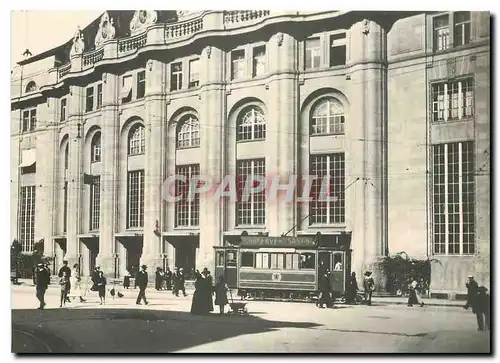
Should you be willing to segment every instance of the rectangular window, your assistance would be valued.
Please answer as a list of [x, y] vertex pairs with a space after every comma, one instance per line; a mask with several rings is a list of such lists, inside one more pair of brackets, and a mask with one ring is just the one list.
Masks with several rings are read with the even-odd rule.
[[28, 132], [30, 128], [30, 111], [23, 111], [22, 126], [22, 132]]
[[474, 142], [457, 142], [459, 143], [439, 144], [433, 146], [433, 164], [432, 185], [433, 207], [433, 254], [459, 255], [475, 253], [475, 195], [474, 172]]
[[194, 59], [196, 60], [191, 60], [189, 63], [189, 88], [194, 88], [199, 86], [200, 80], [200, 71], [199, 66], [200, 68], [200, 63], [199, 59]]
[[139, 170], [135, 171], [128, 172], [128, 189], [127, 228], [140, 228], [144, 227], [144, 170]]
[[65, 121], [66, 119], [66, 114], [67, 100], [66, 98], [62, 98], [61, 100], [60, 107], [60, 121]]
[[316, 69], [320, 68], [321, 62], [321, 55], [320, 38], [315, 38], [311, 39], [307, 39], [305, 42], [305, 70], [312, 69]]
[[450, 34], [449, 23], [449, 14], [433, 18], [433, 29], [434, 47], [434, 51], [438, 51], [445, 50], [449, 48], [449, 38]]
[[88, 87], [86, 90], [86, 102], [85, 111], [88, 112], [92, 111], [94, 106], [94, 87], [92, 86], [93, 87]]
[[102, 83], [99, 83], [97, 86], [97, 102], [96, 109], [100, 109], [102, 106], [102, 92], [103, 88]]
[[231, 53], [231, 79], [234, 80], [240, 79], [244, 77], [246, 73], [245, 70], [245, 51], [243, 50], [236, 50]]
[[265, 45], [263, 46], [255, 47], [253, 50], [253, 77], [257, 77], [262, 75], [265, 74], [266, 64], [266, 49]]
[[433, 121], [439, 121], [458, 120], [463, 118], [472, 117], [474, 114], [474, 96], [473, 81], [472, 77], [467, 79], [437, 83], [432, 85], [433, 115]]
[[454, 12], [454, 45], [459, 46], [469, 44], [471, 40], [471, 12]]
[[253, 160], [238, 160], [237, 165], [237, 186], [238, 200], [236, 204], [236, 225], [264, 225], [266, 215], [265, 188], [262, 192], [256, 193], [249, 193], [249, 195], [243, 195], [248, 177], [253, 183], [258, 185], [257, 177], [265, 178], [265, 159], [255, 159]]
[[259, 253], [259, 252], [255, 254], [256, 256], [255, 268], [260, 269], [269, 269], [269, 253]]
[[100, 176], [94, 176], [92, 182], [90, 186], [90, 231], [99, 230], [100, 212]]
[[345, 33], [331, 35], [330, 40], [330, 67], [344, 65], [346, 64], [346, 46], [347, 42]]
[[129, 103], [132, 99], [132, 75], [127, 75], [122, 78], [122, 88], [120, 93], [120, 97], [122, 101], [122, 104]]
[[34, 242], [35, 214], [35, 208], [36, 186], [27, 186], [21, 188], [20, 205], [20, 228], [19, 233], [22, 252], [30, 253], [33, 252]]
[[199, 164], [190, 165], [176, 166], [176, 175], [181, 175], [185, 177], [185, 181], [176, 180], [175, 185], [175, 196], [181, 196], [180, 200], [176, 201], [175, 204], [176, 227], [182, 226], [186, 227], [199, 226], [200, 201], [198, 193], [191, 195], [189, 193], [191, 181], [194, 177], [199, 177]]
[[66, 180], [64, 183], [64, 187], [63, 214], [63, 231], [64, 233], [67, 232], [67, 222], [68, 202], [68, 183]]
[[254, 267], [254, 259], [255, 253], [253, 252], [242, 252], [241, 255], [241, 267]]
[[320, 155], [310, 155], [310, 165], [311, 175], [318, 177], [313, 182], [311, 188], [311, 195], [309, 224], [339, 224], [345, 222], [345, 157], [344, 153], [336, 153], [338, 154]]
[[182, 81], [183, 75], [182, 68], [182, 64], [180, 61], [179, 63], [175, 63], [171, 65], [171, 91], [181, 90], [182, 88]]
[[141, 71], [137, 73], [137, 94], [136, 98], [139, 99], [143, 98], [145, 96], [146, 82], [145, 71]]

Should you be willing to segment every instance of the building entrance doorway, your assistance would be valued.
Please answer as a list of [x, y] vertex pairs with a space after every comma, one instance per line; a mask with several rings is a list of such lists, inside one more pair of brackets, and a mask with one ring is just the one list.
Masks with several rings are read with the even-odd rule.
[[135, 277], [140, 268], [140, 260], [142, 255], [143, 247], [143, 241], [142, 237], [140, 238], [129, 239], [124, 245], [126, 249], [126, 269], [131, 273], [132, 277]]

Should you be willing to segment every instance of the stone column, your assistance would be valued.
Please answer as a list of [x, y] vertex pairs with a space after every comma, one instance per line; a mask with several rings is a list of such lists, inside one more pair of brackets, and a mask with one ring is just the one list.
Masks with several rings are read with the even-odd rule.
[[353, 269], [360, 277], [365, 269], [373, 270], [375, 279], [382, 283], [378, 263], [384, 255], [387, 244], [387, 120], [386, 94], [387, 80], [386, 31], [380, 24], [372, 20], [363, 20], [352, 25], [350, 32], [350, 56], [348, 62], [351, 78], [349, 86], [349, 98], [351, 103], [347, 137], [351, 140], [365, 140], [352, 142], [350, 152], [351, 174], [360, 176], [364, 178], [354, 186], [356, 195], [356, 207], [354, 211], [357, 215], [353, 224], [352, 247], [353, 251]]
[[83, 156], [82, 152], [83, 134], [83, 100], [85, 89], [79, 86], [70, 86], [70, 91], [68, 100], [69, 150], [68, 181], [67, 231], [66, 236], [66, 243], [67, 249], [64, 259], [68, 261], [70, 266], [79, 262], [78, 255], [80, 252], [80, 242], [78, 236], [80, 232], [81, 206], [81, 192], [83, 185], [83, 178], [81, 165]]
[[20, 192], [20, 171], [19, 164], [21, 163], [20, 140], [21, 136], [19, 135], [22, 119], [22, 111], [18, 109], [11, 111], [11, 135], [16, 135], [10, 137], [10, 198], [11, 196], [10, 209], [11, 214], [10, 223], [10, 245], [15, 238], [19, 241], [20, 236], [18, 235], [20, 222], [19, 214]]
[[[201, 60], [201, 77], [200, 81], [202, 86], [201, 97], [200, 122], [200, 144], [201, 154], [200, 174], [210, 178], [212, 185], [217, 186], [221, 184], [223, 171], [223, 146], [224, 124], [226, 120], [224, 74], [225, 56], [222, 50], [212, 46], [206, 48], [203, 52]], [[199, 248], [196, 259], [196, 267], [200, 269], [206, 267], [214, 274], [215, 264], [215, 256], [213, 247], [222, 244], [222, 219], [223, 205], [222, 200], [213, 199], [213, 193], [201, 193], [200, 198], [200, 235]]]
[[268, 43], [269, 73], [279, 73], [273, 76], [269, 84], [269, 96], [267, 100], [267, 108], [268, 112], [266, 129], [270, 132], [266, 134], [266, 147], [269, 151], [269, 157], [266, 161], [266, 172], [269, 181], [275, 185], [279, 179], [280, 188], [268, 188], [270, 192], [267, 204], [267, 216], [269, 235], [274, 236], [279, 236], [292, 228], [296, 222], [294, 210], [295, 209], [294, 196], [289, 202], [285, 199], [295, 194], [296, 178], [291, 182], [290, 178], [296, 174], [296, 142], [298, 87], [298, 80], [296, 75], [297, 63], [297, 42], [290, 34], [278, 33], [273, 36]]
[[162, 163], [163, 165], [164, 146], [165, 114], [166, 110], [165, 99], [163, 92], [163, 80], [165, 79], [164, 66], [162, 62], [155, 60], [148, 60], [146, 68], [146, 79], [145, 108], [146, 112], [145, 125], [146, 138], [145, 155], [145, 178], [144, 233], [143, 252], [141, 260], [141, 264], [146, 264], [149, 268], [152, 276], [157, 267], [163, 267], [162, 250], [161, 224], [162, 220], [161, 216], [163, 172]]
[[46, 104], [39, 108], [39, 127], [43, 130], [37, 138], [36, 187], [36, 201], [35, 232], [35, 242], [44, 239], [44, 255], [48, 257], [54, 257], [54, 242], [52, 238], [56, 220], [56, 212], [57, 205], [55, 200], [56, 186], [57, 188], [56, 177], [58, 170], [57, 166], [58, 134], [57, 124], [59, 119], [58, 104], [57, 98], [49, 98]]
[[99, 251], [96, 261], [96, 265], [99, 265], [106, 276], [113, 276], [115, 271], [115, 236], [117, 221], [117, 185], [118, 167], [117, 162], [118, 158], [119, 122], [117, 94], [117, 89], [119, 86], [119, 76], [108, 73], [103, 75], [103, 87], [101, 115], [101, 135], [102, 159], [100, 202]]

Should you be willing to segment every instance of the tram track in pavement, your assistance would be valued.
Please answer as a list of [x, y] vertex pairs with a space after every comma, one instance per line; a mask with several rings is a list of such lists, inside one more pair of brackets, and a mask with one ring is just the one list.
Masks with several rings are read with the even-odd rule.
[[33, 327], [32, 324], [12, 324], [12, 353], [17, 354], [42, 354], [65, 353], [71, 353], [72, 351], [71, 347], [64, 340], [45, 328], [43, 329], [37, 327]]

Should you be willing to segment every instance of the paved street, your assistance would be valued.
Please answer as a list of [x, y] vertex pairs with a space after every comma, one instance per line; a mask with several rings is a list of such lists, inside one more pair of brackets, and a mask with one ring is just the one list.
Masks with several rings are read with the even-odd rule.
[[109, 300], [105, 306], [99, 306], [96, 292], [89, 296], [86, 303], [72, 303], [62, 309], [58, 308], [58, 289], [49, 289], [47, 296], [47, 309], [43, 311], [36, 310], [37, 304], [33, 287], [13, 286], [12, 293], [13, 352], [45, 352], [103, 353], [108, 352], [132, 353], [201, 352], [251, 352], [392, 353], [486, 353], [490, 351], [490, 337], [488, 333], [476, 331], [475, 315], [458, 307], [431, 306], [410, 308], [403, 305], [384, 304], [379, 302], [374, 306], [340, 306], [335, 309], [317, 309], [313, 304], [248, 301], [249, 316], [197, 316], [190, 314], [191, 296], [175, 298], [170, 292], [154, 292], [150, 289], [148, 306], [135, 306], [136, 291], [129, 289], [121, 299]]

